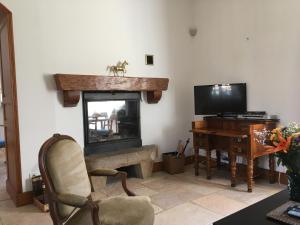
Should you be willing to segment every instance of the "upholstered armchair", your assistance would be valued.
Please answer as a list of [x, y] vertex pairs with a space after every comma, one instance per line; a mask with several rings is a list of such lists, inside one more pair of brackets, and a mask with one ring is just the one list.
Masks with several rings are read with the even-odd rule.
[[[136, 196], [126, 187], [126, 180], [127, 174], [116, 170], [104, 169], [99, 169], [88, 173], [86, 167], [82, 149], [71, 136], [55, 134], [52, 138], [48, 139], [42, 146], [39, 153], [39, 163], [40, 171], [46, 186], [46, 194], [48, 198], [51, 217], [54, 225], [147, 225], [153, 225], [154, 219], [154, 210], [148, 197]], [[93, 201], [90, 194], [93, 190], [90, 177], [92, 176], [113, 176], [120, 177], [124, 191], [129, 195], [125, 197], [112, 197], [99, 201]]]

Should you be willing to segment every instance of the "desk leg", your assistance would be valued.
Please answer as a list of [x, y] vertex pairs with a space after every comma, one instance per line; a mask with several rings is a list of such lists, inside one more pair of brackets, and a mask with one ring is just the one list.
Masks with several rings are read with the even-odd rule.
[[247, 180], [248, 188], [248, 192], [252, 192], [253, 182], [253, 160], [254, 162], [253, 158], [252, 158], [248, 156], [247, 159]]
[[211, 179], [211, 151], [209, 147], [206, 149], [206, 165], [207, 179]]
[[269, 154], [269, 179], [270, 183], [275, 183], [275, 161], [274, 154]]
[[199, 174], [199, 148], [198, 146], [194, 146], [194, 156], [195, 160], [194, 158], [195, 162], [195, 176], [198, 176]]
[[230, 157], [229, 156], [230, 160], [230, 164], [231, 176], [231, 187], [235, 187], [236, 185], [236, 155], [234, 151], [233, 153], [232, 149], [229, 153]]

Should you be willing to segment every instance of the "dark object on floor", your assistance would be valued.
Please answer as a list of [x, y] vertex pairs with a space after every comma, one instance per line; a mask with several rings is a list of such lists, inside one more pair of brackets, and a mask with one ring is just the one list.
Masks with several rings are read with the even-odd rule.
[[0, 139], [0, 148], [4, 148], [5, 146], [5, 141]]
[[33, 176], [32, 178], [32, 182], [33, 196], [33, 201], [34, 205], [38, 208], [43, 212], [48, 212], [49, 210], [48, 200], [46, 195], [45, 192], [45, 185], [40, 175], [36, 176]]
[[168, 172], [170, 174], [175, 174], [182, 173], [184, 172], [185, 158], [185, 157], [182, 153], [178, 158], [177, 156], [177, 152], [170, 152], [168, 153], [163, 153], [163, 165], [164, 171]]
[[33, 197], [33, 204], [43, 212], [49, 212], [49, 204], [44, 201], [44, 197], [45, 196], [41, 195], [37, 197]]
[[277, 207], [287, 202], [289, 198], [289, 192], [286, 190], [284, 190], [263, 200], [252, 205], [239, 211], [220, 220], [213, 223], [213, 225], [233, 225], [237, 224], [250, 225], [275, 225], [279, 223], [267, 218], [267, 214], [272, 210]]
[[43, 194], [43, 183], [42, 178], [39, 174], [38, 176], [33, 176], [32, 179], [32, 183], [33, 195], [35, 196], [39, 196]]

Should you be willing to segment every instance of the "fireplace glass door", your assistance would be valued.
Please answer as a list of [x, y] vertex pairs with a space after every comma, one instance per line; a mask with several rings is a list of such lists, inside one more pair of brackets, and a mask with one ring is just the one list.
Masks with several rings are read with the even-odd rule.
[[137, 102], [133, 100], [117, 100], [113, 101], [101, 101], [89, 102], [87, 103], [88, 113], [88, 121], [89, 133], [88, 142], [91, 143], [100, 142], [123, 139], [134, 138], [138, 137], [139, 133], [139, 119], [137, 115]]
[[91, 147], [101, 148], [101, 146], [106, 149], [108, 144], [110, 149], [124, 144], [124, 141], [140, 140], [140, 109], [139, 111], [140, 96], [132, 93], [120, 93], [116, 94], [106, 93], [85, 93], [84, 99], [85, 143], [86, 146]]

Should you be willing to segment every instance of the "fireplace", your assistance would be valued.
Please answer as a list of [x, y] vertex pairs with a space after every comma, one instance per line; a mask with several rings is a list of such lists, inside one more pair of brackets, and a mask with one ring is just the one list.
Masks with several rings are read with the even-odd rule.
[[123, 149], [125, 149], [142, 146], [140, 127], [140, 92], [83, 92], [83, 110], [85, 155], [110, 152], [118, 152]]

